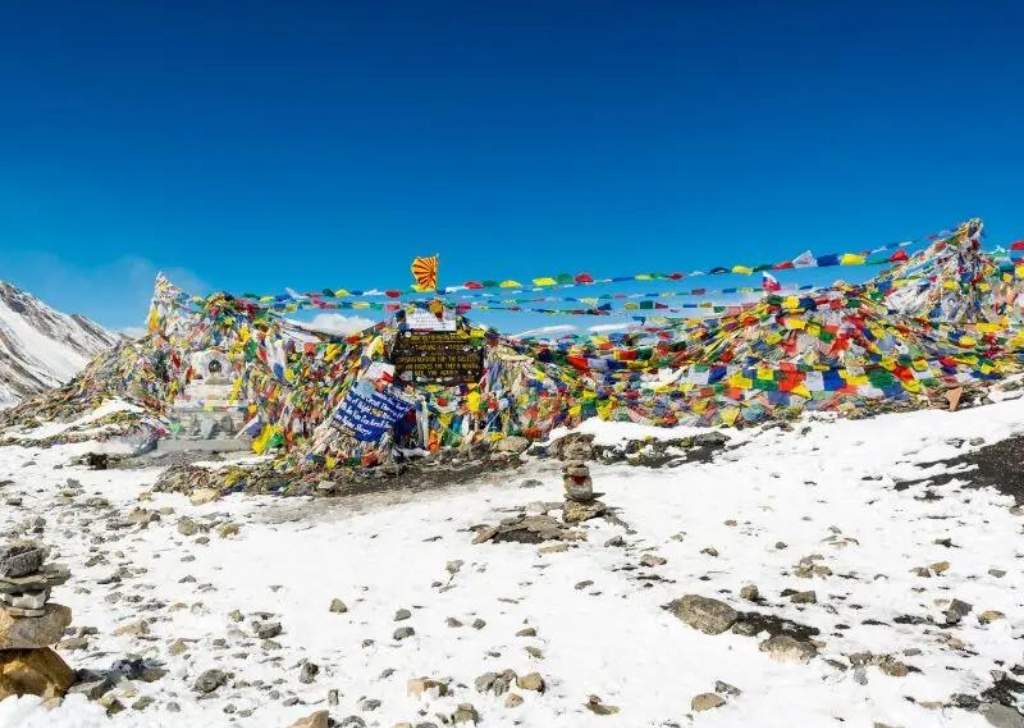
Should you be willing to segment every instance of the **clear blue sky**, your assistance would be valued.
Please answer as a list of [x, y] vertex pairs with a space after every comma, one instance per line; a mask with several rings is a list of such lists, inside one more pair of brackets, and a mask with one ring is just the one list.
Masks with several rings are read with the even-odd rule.
[[1024, 60], [1021, 3], [626, 2], [405, 3], [401, 2], [9, 2], [0, 5], [0, 277], [25, 287], [65, 310], [83, 312], [114, 328], [141, 324], [153, 274], [159, 269], [200, 291], [407, 285], [410, 257], [440, 251], [443, 282], [566, 271], [607, 275], [770, 259], [800, 252], [860, 248], [930, 232], [970, 215], [986, 217], [991, 244], [1024, 235]]

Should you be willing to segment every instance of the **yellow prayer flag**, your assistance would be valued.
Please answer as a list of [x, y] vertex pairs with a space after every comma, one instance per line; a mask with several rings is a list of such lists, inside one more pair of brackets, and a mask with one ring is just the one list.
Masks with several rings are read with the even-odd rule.
[[730, 407], [722, 410], [720, 416], [723, 423], [729, 426], [733, 425], [740, 413], [739, 409], [735, 407]]

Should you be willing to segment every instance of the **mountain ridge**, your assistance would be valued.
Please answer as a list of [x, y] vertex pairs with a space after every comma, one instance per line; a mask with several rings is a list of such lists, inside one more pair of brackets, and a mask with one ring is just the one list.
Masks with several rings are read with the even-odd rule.
[[0, 280], [0, 407], [9, 406], [27, 396], [64, 383], [84, 368], [95, 355], [114, 346], [122, 337], [82, 315], [60, 312], [33, 295], [8, 282]]

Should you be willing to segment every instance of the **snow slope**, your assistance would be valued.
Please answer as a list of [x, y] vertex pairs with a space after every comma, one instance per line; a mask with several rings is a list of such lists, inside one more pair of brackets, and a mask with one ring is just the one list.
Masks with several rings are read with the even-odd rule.
[[119, 337], [86, 318], [56, 311], [38, 299], [6, 282], [0, 281], [0, 407], [8, 406], [25, 396], [68, 381], [76, 374], [97, 354], [115, 344]]
[[[954, 694], [977, 695], [992, 685], [994, 673], [1022, 662], [1021, 514], [1007, 495], [966, 487], [969, 471], [944, 485], [903, 483], [942, 473], [947, 466], [930, 464], [1024, 432], [1024, 407], [1019, 399], [954, 413], [929, 410], [862, 420], [818, 421], [754, 433], [710, 462], [657, 470], [620, 464], [591, 466], [596, 487], [621, 520], [585, 523], [586, 539], [558, 553], [521, 543], [473, 543], [471, 527], [562, 498], [558, 462], [543, 460], [463, 486], [418, 493], [386, 492], [366, 497], [309, 500], [237, 495], [199, 507], [178, 494], [148, 494], [159, 469], [90, 471], [68, 463], [73, 456], [96, 447], [84, 444], [42, 449], [0, 448], [2, 497], [21, 497], [21, 505], [0, 510], [0, 532], [39, 515], [47, 520], [41, 537], [74, 575], [53, 597], [74, 609], [74, 626], [98, 629], [85, 649], [59, 649], [73, 667], [102, 670], [129, 653], [163, 664], [170, 672], [157, 682], [124, 681], [110, 693], [127, 708], [107, 721], [101, 707], [76, 696], [50, 712], [34, 698], [0, 701], [0, 728], [284, 726], [321, 708], [343, 725], [389, 728], [399, 722], [441, 724], [462, 703], [473, 703], [484, 728], [666, 728], [670, 726], [987, 726], [982, 714], [950, 706]], [[820, 654], [806, 665], [775, 662], [758, 648], [762, 638], [696, 632], [661, 607], [684, 594], [698, 594], [819, 628]], [[543, 694], [513, 688], [524, 700], [517, 708], [474, 690], [475, 677], [508, 669], [539, 672], [548, 686]], [[714, 711], [693, 712], [691, 698], [714, 689], [718, 680], [742, 690]], [[854, 665], [854, 654], [890, 655], [914, 669], [902, 677]], [[453, 694], [445, 697], [409, 695], [406, 681], [423, 676], [450, 678]], [[193, 683], [209, 667], [233, 673], [227, 685], [200, 700]], [[253, 636], [253, 621], [261, 611], [284, 628], [269, 644]], [[958, 626], [943, 626], [941, 613], [955, 597], [974, 609]], [[831, 572], [805, 579], [796, 574], [797, 563], [813, 555]], [[124, 526], [124, 518], [138, 505], [161, 515], [144, 526]], [[583, 706], [593, 694], [620, 712], [598, 717]], [[815, 590], [818, 603], [796, 605], [782, 592]], [[740, 598], [740, 588], [756, 583], [764, 600], [756, 606]], [[311, 682], [299, 681], [303, 659], [321, 668]], [[59, 494], [70, 477], [85, 486], [80, 496]], [[926, 578], [913, 570], [945, 561], [949, 568]], [[187, 536], [177, 526], [185, 515], [203, 527]], [[658, 567], [640, 564], [649, 551], [668, 560]], [[977, 616], [990, 609], [1006, 617], [984, 625]], [[341, 598], [349, 610], [339, 614], [328, 609], [332, 599]], [[238, 535], [219, 536], [224, 523], [239, 524]], [[415, 635], [397, 641], [394, 631], [411, 626]], [[109, 499], [110, 509], [88, 503], [94, 495]], [[626, 435], [620, 423], [606, 439]], [[146, 629], [117, 630], [144, 620]], [[400, 608], [412, 617], [395, 621]]]

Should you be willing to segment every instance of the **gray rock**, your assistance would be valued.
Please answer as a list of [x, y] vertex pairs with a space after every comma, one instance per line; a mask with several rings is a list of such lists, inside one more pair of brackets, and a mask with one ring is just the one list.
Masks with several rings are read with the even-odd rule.
[[394, 618], [394, 621], [402, 621], [407, 620], [411, 618], [411, 612], [407, 609], [402, 608], [396, 611]]
[[491, 688], [498, 676], [495, 672], [487, 672], [475, 679], [474, 684], [476, 691], [482, 693], [487, 693]]
[[198, 531], [198, 527], [194, 520], [186, 516], [184, 516], [177, 521], [177, 531], [182, 535], [188, 537], [193, 536]]
[[734, 609], [727, 604], [718, 600], [691, 594], [675, 600], [668, 605], [668, 609], [679, 619], [693, 628], [710, 635], [716, 635], [726, 631], [735, 623], [739, 615]]
[[944, 613], [945, 619], [947, 625], [955, 625], [959, 623], [963, 617], [970, 613], [974, 606], [970, 604], [954, 598], [947, 609]]
[[530, 441], [526, 438], [518, 436], [507, 436], [498, 441], [493, 447], [496, 452], [519, 454], [527, 450], [530, 445]]
[[803, 641], [786, 634], [779, 634], [766, 640], [759, 645], [760, 651], [767, 653], [771, 659], [779, 662], [801, 664], [805, 664], [818, 654], [815, 646], [809, 642]]
[[41, 569], [45, 558], [45, 551], [39, 546], [30, 542], [17, 542], [0, 550], [0, 576], [13, 578], [27, 576], [33, 574]]
[[94, 673], [83, 675], [79, 673], [79, 681], [70, 688], [66, 694], [71, 695], [80, 694], [93, 701], [98, 700], [115, 686], [116, 682], [114, 678], [110, 675], [98, 675]]
[[723, 446], [729, 441], [729, 437], [723, 433], [715, 431], [695, 435], [692, 442], [697, 446], [714, 447]]
[[229, 675], [223, 671], [215, 669], [209, 669], [202, 673], [195, 682], [193, 688], [197, 692], [204, 694], [208, 694], [212, 693], [228, 682]]
[[132, 709], [138, 711], [143, 711], [155, 702], [155, 699], [149, 696], [142, 696], [130, 705]]
[[281, 624], [278, 622], [270, 622], [258, 621], [253, 624], [254, 632], [258, 638], [266, 640], [279, 636], [283, 631]]
[[1024, 717], [1017, 711], [1007, 706], [997, 703], [984, 703], [979, 707], [979, 711], [989, 724], [998, 728], [1024, 728]]
[[347, 606], [341, 599], [333, 598], [330, 604], [330, 612], [335, 613], [346, 613], [348, 610]]
[[648, 553], [642, 556], [640, 561], [641, 565], [651, 568], [663, 565], [667, 563], [667, 559], [656, 554]]
[[790, 601], [795, 604], [817, 604], [816, 593], [813, 589], [808, 591], [796, 592], [790, 595]]
[[393, 634], [393, 638], [398, 641], [406, 639], [413, 636], [415, 634], [415, 630], [411, 627], [405, 626], [407, 627], [401, 627], [395, 630]]
[[720, 680], [715, 682], [715, 692], [722, 695], [737, 696], [743, 693], [739, 688]]
[[66, 651], [87, 650], [90, 644], [88, 638], [84, 637], [73, 637], [61, 641], [57, 646], [58, 650]]
[[465, 723], [469, 723], [476, 725], [480, 720], [480, 716], [472, 704], [464, 703], [459, 705], [451, 717], [451, 722], [456, 725]]
[[502, 673], [497, 675], [491, 687], [491, 692], [496, 696], [504, 695], [516, 681], [516, 674], [511, 670], [506, 670]]
[[43, 610], [50, 596], [50, 591], [47, 587], [41, 590], [31, 591], [26, 591], [19, 594], [0, 591], [0, 605], [17, 609], [35, 611]]
[[320, 671], [318, 664], [307, 661], [302, 663], [300, 670], [299, 681], [304, 684], [312, 684], [315, 680]]

